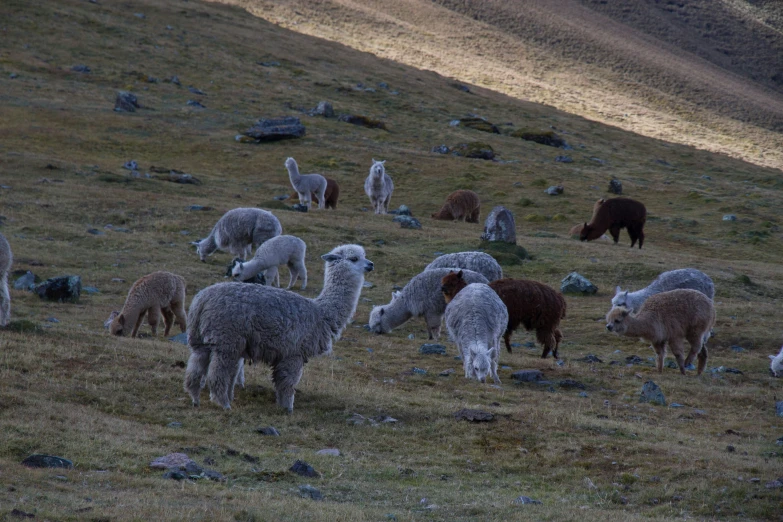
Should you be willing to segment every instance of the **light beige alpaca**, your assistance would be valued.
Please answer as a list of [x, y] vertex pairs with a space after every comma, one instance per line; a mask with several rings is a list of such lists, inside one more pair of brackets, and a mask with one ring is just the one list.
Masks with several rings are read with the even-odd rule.
[[184, 280], [181, 276], [165, 271], [158, 271], [147, 275], [136, 281], [131, 288], [121, 312], [111, 312], [113, 316], [109, 331], [114, 335], [126, 336], [129, 330], [132, 337], [136, 337], [145, 314], [154, 336], [156, 335], [159, 318], [162, 312], [164, 318], [165, 330], [164, 335], [168, 336], [173, 322], [180, 326], [182, 332], [186, 331], [186, 315], [184, 307], [186, 290]]
[[[699, 291], [690, 289], [679, 289], [651, 295], [643, 304], [637, 314], [632, 314], [624, 307], [611, 308], [606, 317], [606, 329], [629, 337], [642, 338], [651, 342], [657, 355], [657, 371], [662, 372], [665, 351], [667, 342], [671, 352], [675, 357], [681, 373], [685, 375], [685, 367], [691, 364], [698, 354], [698, 375], [704, 370], [708, 356], [706, 341], [709, 337], [709, 333], [715, 322], [716, 316], [712, 300]], [[684, 340], [689, 342], [691, 349], [688, 356], [684, 358]]]

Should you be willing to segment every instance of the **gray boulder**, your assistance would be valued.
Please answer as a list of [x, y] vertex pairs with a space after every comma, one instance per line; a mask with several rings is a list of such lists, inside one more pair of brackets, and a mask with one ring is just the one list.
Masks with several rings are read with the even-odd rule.
[[545, 192], [550, 195], [559, 195], [563, 193], [565, 188], [561, 185], [557, 185], [555, 186], [551, 186], [547, 188]]
[[399, 222], [401, 228], [412, 229], [421, 229], [422, 227], [421, 223], [417, 219], [412, 217], [408, 215], [398, 215], [393, 218], [392, 222]]
[[613, 193], [618, 195], [622, 193], [622, 185], [620, 181], [616, 179], [613, 179], [609, 181], [608, 192]]
[[664, 406], [667, 404], [663, 393], [659, 386], [651, 380], [644, 383], [641, 392], [639, 402], [658, 404]]
[[305, 136], [306, 130], [304, 126], [298, 118], [289, 116], [275, 119], [269, 119], [263, 118], [258, 120], [251, 128], [244, 132], [244, 135], [255, 140], [257, 142], [267, 142], [298, 138]]
[[599, 289], [587, 279], [576, 272], [572, 272], [561, 281], [561, 292], [566, 293], [576, 293], [586, 295], [594, 295]]
[[63, 302], [67, 301], [74, 302], [78, 301], [82, 288], [80, 275], [74, 276], [63, 276], [49, 279], [35, 286], [33, 290], [42, 299], [53, 301]]
[[136, 108], [140, 108], [137, 97], [133, 93], [126, 91], [119, 91], [116, 98], [115, 103], [114, 111], [121, 112], [135, 112]]
[[543, 380], [543, 375], [541, 371], [537, 370], [519, 370], [512, 373], [511, 378], [517, 381], [522, 382], [535, 382]]
[[495, 241], [516, 244], [516, 236], [514, 215], [511, 211], [502, 206], [496, 206], [491, 211], [485, 221], [484, 230], [481, 239], [488, 241]]
[[335, 113], [333, 107], [331, 103], [327, 101], [320, 101], [317, 106], [312, 112], [312, 115], [318, 116], [322, 116], [328, 118], [334, 117]]
[[41, 454], [33, 454], [24, 459], [21, 464], [27, 467], [36, 468], [58, 468], [73, 469], [73, 462], [67, 459], [61, 457]]

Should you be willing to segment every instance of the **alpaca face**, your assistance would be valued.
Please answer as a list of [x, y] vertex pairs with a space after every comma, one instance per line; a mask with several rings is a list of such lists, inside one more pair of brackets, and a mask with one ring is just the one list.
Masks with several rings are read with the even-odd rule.
[[618, 285], [616, 288], [616, 293], [611, 302], [614, 307], [626, 307], [627, 301], [628, 291], [622, 291]]
[[444, 296], [445, 302], [448, 303], [452, 300], [459, 291], [467, 285], [463, 278], [463, 271], [461, 270], [458, 272], [451, 272], [442, 278], [441, 283], [441, 290]]
[[587, 240], [590, 233], [594, 229], [586, 223], [584, 223], [582, 229], [580, 233], [580, 241], [585, 241]]
[[232, 262], [232, 266], [230, 270], [231, 272], [231, 276], [236, 280], [242, 280], [242, 276], [244, 271], [244, 263], [237, 258]]
[[614, 332], [621, 335], [627, 331], [628, 326], [626, 320], [629, 314], [628, 310], [622, 306], [617, 308], [612, 308], [608, 313], [606, 317], [606, 329], [611, 332]]
[[111, 323], [110, 328], [110, 332], [112, 335], [121, 336], [125, 335], [124, 329], [125, 327], [125, 318], [123, 314], [118, 314]]
[[392, 330], [389, 325], [385, 320], [385, 310], [383, 306], [375, 306], [371, 312], [369, 320], [369, 327], [372, 332], [379, 335], [388, 333]]
[[297, 164], [293, 157], [288, 157], [285, 162], [285, 167], [288, 169], [295, 167], [297, 167]]
[[488, 354], [484, 353], [476, 354], [474, 352], [471, 363], [471, 376], [479, 381], [483, 383], [486, 382], [486, 377], [489, 376], [491, 363]]
[[385, 161], [377, 161], [373, 159], [373, 164], [370, 170], [370, 174], [374, 176], [382, 176], [385, 172], [385, 166], [384, 168]]
[[339, 266], [349, 267], [350, 271], [363, 277], [364, 273], [374, 270], [374, 263], [366, 258], [364, 249], [358, 245], [343, 245], [334, 249], [329, 253], [321, 256], [327, 263], [327, 270], [333, 269]]

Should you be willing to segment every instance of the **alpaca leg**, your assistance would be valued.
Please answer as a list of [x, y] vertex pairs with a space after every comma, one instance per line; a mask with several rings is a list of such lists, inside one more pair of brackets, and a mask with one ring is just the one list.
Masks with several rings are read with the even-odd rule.
[[142, 310], [139, 314], [139, 315], [135, 323], [133, 329], [132, 327], [131, 336], [132, 338], [136, 338], [138, 333], [138, 331], [143, 321], [146, 310]]
[[3, 273], [0, 279], [0, 327], [5, 327], [8, 323], [10, 319], [10, 296], [7, 279], [9, 274]]
[[664, 357], [665, 357], [665, 342], [661, 342], [653, 345], [653, 347], [657, 355], [657, 368], [659, 373], [662, 373]]
[[690, 345], [690, 350], [687, 357], [684, 362], [685, 366], [690, 365], [697, 356], [705, 342], [704, 336], [700, 335], [692, 335], [687, 338]]
[[325, 192], [326, 188], [324, 184], [324, 186], [318, 193], [318, 203], [319, 209], [325, 209], [326, 207], [326, 203]]
[[299, 277], [302, 279], [302, 285], [301, 289], [303, 290], [306, 289], [307, 283], [307, 272], [306, 267], [303, 261], [296, 264]]
[[563, 338], [562, 333], [559, 329], [555, 329], [553, 339], [554, 337], [554, 344], [553, 355], [557, 360], [558, 358], [558, 353], [559, 345]]
[[677, 362], [679, 368], [682, 375], [685, 375], [685, 360], [683, 352], [684, 352], [684, 344], [683, 339], [670, 339], [669, 344], [670, 350], [672, 354], [675, 358]]
[[502, 384], [497, 373], [499, 353], [499, 339], [495, 341], [495, 345], [492, 349], [491, 355], [490, 357], [491, 361], [490, 368], [490, 374], [493, 380], [494, 384], [498, 385]]
[[612, 225], [609, 229], [609, 231], [612, 237], [615, 244], [619, 243], [619, 238], [621, 227], [620, 227], [616, 225]]
[[204, 385], [203, 383], [210, 361], [210, 351], [207, 349], [192, 350], [185, 373], [184, 385], [184, 389], [188, 392], [192, 399], [193, 407], [199, 407], [199, 398], [200, 392]]
[[442, 316], [435, 314], [425, 314], [425, 320], [427, 327], [429, 335], [429, 339], [434, 339], [438, 340], [440, 336], [440, 330], [441, 326]]
[[538, 328], [540, 329], [536, 329], [536, 335], [537, 339], [544, 347], [544, 349], [541, 358], [546, 358], [551, 351], [554, 358], [558, 359], [556, 348], [556, 344], [555, 337], [552, 331], [548, 329]]
[[278, 268], [276, 265], [266, 269], [264, 273], [264, 277], [267, 285], [272, 286], [276, 283], [278, 287], [280, 286], [279, 279], [279, 273]]
[[171, 327], [174, 322], [174, 314], [171, 309], [172, 308], [166, 307], [161, 308], [161, 312], [163, 316], [165, 329], [164, 330], [164, 337], [168, 337]]
[[175, 318], [175, 322], [180, 328], [182, 333], [185, 333], [187, 328], [186, 313], [183, 302], [174, 302], [172, 301], [170, 306]]
[[632, 249], [638, 239], [638, 235], [636, 230], [634, 226], [632, 225], [631, 225], [627, 227], [627, 230], [631, 240], [631, 247]]
[[385, 198], [383, 205], [384, 210], [383, 213], [383, 214], [387, 214], [388, 213], [388, 209], [390, 202], [391, 195], [389, 195], [389, 196]]
[[476, 209], [471, 213], [470, 217], [467, 221], [471, 223], [478, 223], [480, 219], [480, 209]]
[[239, 354], [242, 350], [234, 350], [229, 348], [228, 350], [218, 351], [214, 351], [210, 361], [207, 376], [207, 381], [210, 391], [210, 399], [221, 406], [225, 409], [230, 409], [231, 400], [233, 395], [233, 388], [239, 368]]
[[274, 367], [272, 376], [275, 387], [277, 404], [289, 413], [292, 413], [296, 386], [299, 382], [302, 376], [304, 363], [302, 359], [297, 357], [291, 357], [281, 361]]
[[298, 272], [294, 268], [292, 263], [287, 263], [287, 265], [289, 272], [289, 283], [286, 289], [290, 290], [295, 282], [295, 281], [298, 276]]
[[511, 347], [510, 340], [512, 333], [511, 329], [507, 329], [504, 334], [503, 336], [506, 348], [508, 352], [508, 353], [512, 353], [512, 349]]
[[238, 365], [238, 371], [234, 383], [234, 387], [239, 386], [244, 389], [245, 385], [244, 365], [245, 359], [240, 357]]
[[708, 351], [706, 343], [702, 345], [701, 349], [698, 354], [698, 360], [697, 375], [701, 375], [706, 366], [706, 364], [708, 357]]
[[644, 241], [644, 237], [643, 226], [642, 224], [638, 229], [637, 233], [639, 249], [641, 249]]
[[149, 308], [147, 318], [148, 323], [151, 329], [152, 335], [154, 338], [157, 334], [157, 327], [160, 317], [161, 309], [158, 305], [154, 305]]

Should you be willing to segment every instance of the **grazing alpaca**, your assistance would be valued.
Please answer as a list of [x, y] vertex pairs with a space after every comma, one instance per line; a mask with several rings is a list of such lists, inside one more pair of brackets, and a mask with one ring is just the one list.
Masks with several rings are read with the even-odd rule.
[[304, 365], [310, 357], [331, 353], [333, 340], [337, 339], [355, 312], [366, 272], [373, 270], [373, 263], [365, 258], [364, 249], [357, 245], [343, 245], [322, 256], [326, 264], [323, 291], [313, 300], [295, 293], [273, 287], [232, 282], [215, 284], [200, 291], [191, 302], [188, 318], [188, 342], [191, 352], [184, 379], [184, 387], [191, 397], [194, 406], [198, 406], [200, 391], [207, 384], [210, 390], [210, 400], [229, 410], [244, 358], [255, 363], [261, 361], [271, 366], [277, 404], [289, 412], [293, 410], [295, 388], [301, 379]]
[[436, 268], [459, 268], [471, 270], [480, 273], [490, 281], [494, 281], [503, 277], [502, 269], [498, 262], [491, 256], [483, 252], [475, 251], [468, 251], [441, 255], [437, 258], [426, 267], [424, 271]]
[[[490, 282], [489, 287], [493, 289], [507, 308], [508, 320], [504, 334], [505, 345], [508, 352], [512, 352], [510, 342], [512, 332], [522, 325], [529, 331], [535, 330], [537, 339], [544, 347], [542, 358], [546, 358], [550, 352], [558, 360], [558, 347], [563, 337], [559, 327], [561, 319], [565, 318], [567, 306], [562, 294], [546, 285], [535, 281], [506, 278]], [[443, 278], [442, 289], [447, 302], [467, 285], [460, 272], [453, 272]]]
[[0, 233], [0, 327], [4, 327], [9, 323], [10, 317], [10, 295], [8, 285], [8, 274], [13, 262], [12, 252], [9, 244], [4, 236]]
[[135, 339], [146, 312], [153, 337], [157, 332], [157, 325], [161, 312], [163, 316], [165, 327], [164, 336], [168, 336], [172, 325], [176, 322], [184, 334], [186, 327], [186, 315], [184, 306], [186, 289], [184, 280], [181, 276], [165, 271], [157, 271], [142, 277], [133, 284], [128, 293], [123, 309], [119, 312], [112, 312], [111, 317], [110, 332], [114, 335], [122, 336], [129, 334]]
[[252, 280], [263, 271], [265, 280], [269, 285], [276, 284], [279, 288], [280, 284], [278, 265], [285, 264], [289, 267], [290, 279], [287, 289], [291, 289], [298, 277], [302, 279], [302, 291], [307, 287], [307, 272], [305, 264], [306, 245], [304, 241], [294, 236], [286, 235], [281, 235], [267, 241], [258, 248], [253, 259], [248, 261], [234, 260], [231, 270], [231, 274], [237, 281], [245, 281]]
[[365, 181], [364, 188], [365, 192], [370, 199], [375, 214], [386, 214], [394, 188], [392, 178], [385, 173], [385, 161], [377, 161], [373, 159], [373, 163], [368, 176]]
[[619, 233], [622, 228], [627, 228], [633, 247], [638, 239], [641, 250], [644, 240], [644, 234], [643, 230], [646, 219], [646, 207], [641, 203], [632, 199], [619, 197], [606, 200], [600, 205], [589, 223], [584, 223], [580, 236], [580, 241], [588, 241], [600, 238], [608, 229], [616, 245], [619, 240]]
[[431, 215], [432, 219], [464, 221], [470, 223], [478, 223], [480, 218], [480, 200], [477, 194], [470, 190], [457, 190], [449, 195], [441, 209], [437, 212]]
[[214, 226], [208, 237], [192, 243], [196, 245], [198, 254], [202, 262], [206, 262], [207, 256], [218, 250], [228, 250], [234, 257], [247, 258], [250, 254], [253, 247], [257, 247], [265, 241], [282, 233], [282, 227], [279, 221], [272, 213], [262, 209], [254, 208], [236, 208], [225, 213]]
[[459, 348], [462, 358], [466, 378], [474, 378], [483, 383], [487, 376], [491, 376], [495, 384], [501, 384], [497, 372], [499, 353], [499, 341], [508, 321], [506, 307], [495, 292], [487, 285], [482, 283], [474, 283], [464, 287], [456, 296], [450, 299], [445, 311], [445, 320], [449, 334]]
[[697, 269], [688, 268], [684, 269], [678, 269], [661, 273], [650, 285], [643, 289], [634, 292], [624, 291], [617, 285], [616, 293], [612, 300], [612, 307], [624, 306], [632, 311], [638, 311], [646, 300], [652, 295], [666, 291], [689, 288], [701, 292], [710, 299], [714, 299], [714, 284], [710, 277]]
[[[572, 238], [573, 237], [579, 238], [586, 224], [581, 223], [576, 225], [570, 229], [569, 234]], [[591, 222], [595, 217], [597, 212], [600, 207], [606, 200], [604, 198], [600, 198], [594, 203], [593, 212], [591, 218]]]
[[[325, 193], [324, 191], [325, 204], [325, 208], [336, 209], [340, 191], [339, 186], [335, 180], [331, 178], [325, 178], [327, 183]], [[312, 202], [318, 202], [316, 195], [316, 193], [312, 193]], [[298, 194], [296, 192], [290, 195], [290, 199], [298, 198]]]
[[327, 186], [326, 178], [319, 174], [300, 174], [297, 163], [293, 158], [289, 157], [285, 162], [285, 166], [288, 171], [291, 184], [296, 191], [299, 197], [300, 204], [309, 208], [313, 195], [317, 200], [319, 209], [325, 209], [325, 194]]
[[[708, 355], [706, 341], [716, 318], [713, 301], [700, 292], [692, 289], [678, 289], [652, 295], [646, 300], [637, 314], [633, 314], [625, 307], [611, 308], [606, 317], [606, 329], [621, 335], [637, 338], [641, 337], [651, 342], [657, 355], [657, 371], [662, 372], [664, 358], [667, 342], [671, 352], [675, 357], [681, 373], [685, 375], [685, 367], [691, 364], [694, 358], [698, 355], [698, 374], [702, 373], [706, 365]], [[688, 356], [684, 358], [684, 340], [689, 342], [691, 349]]]

